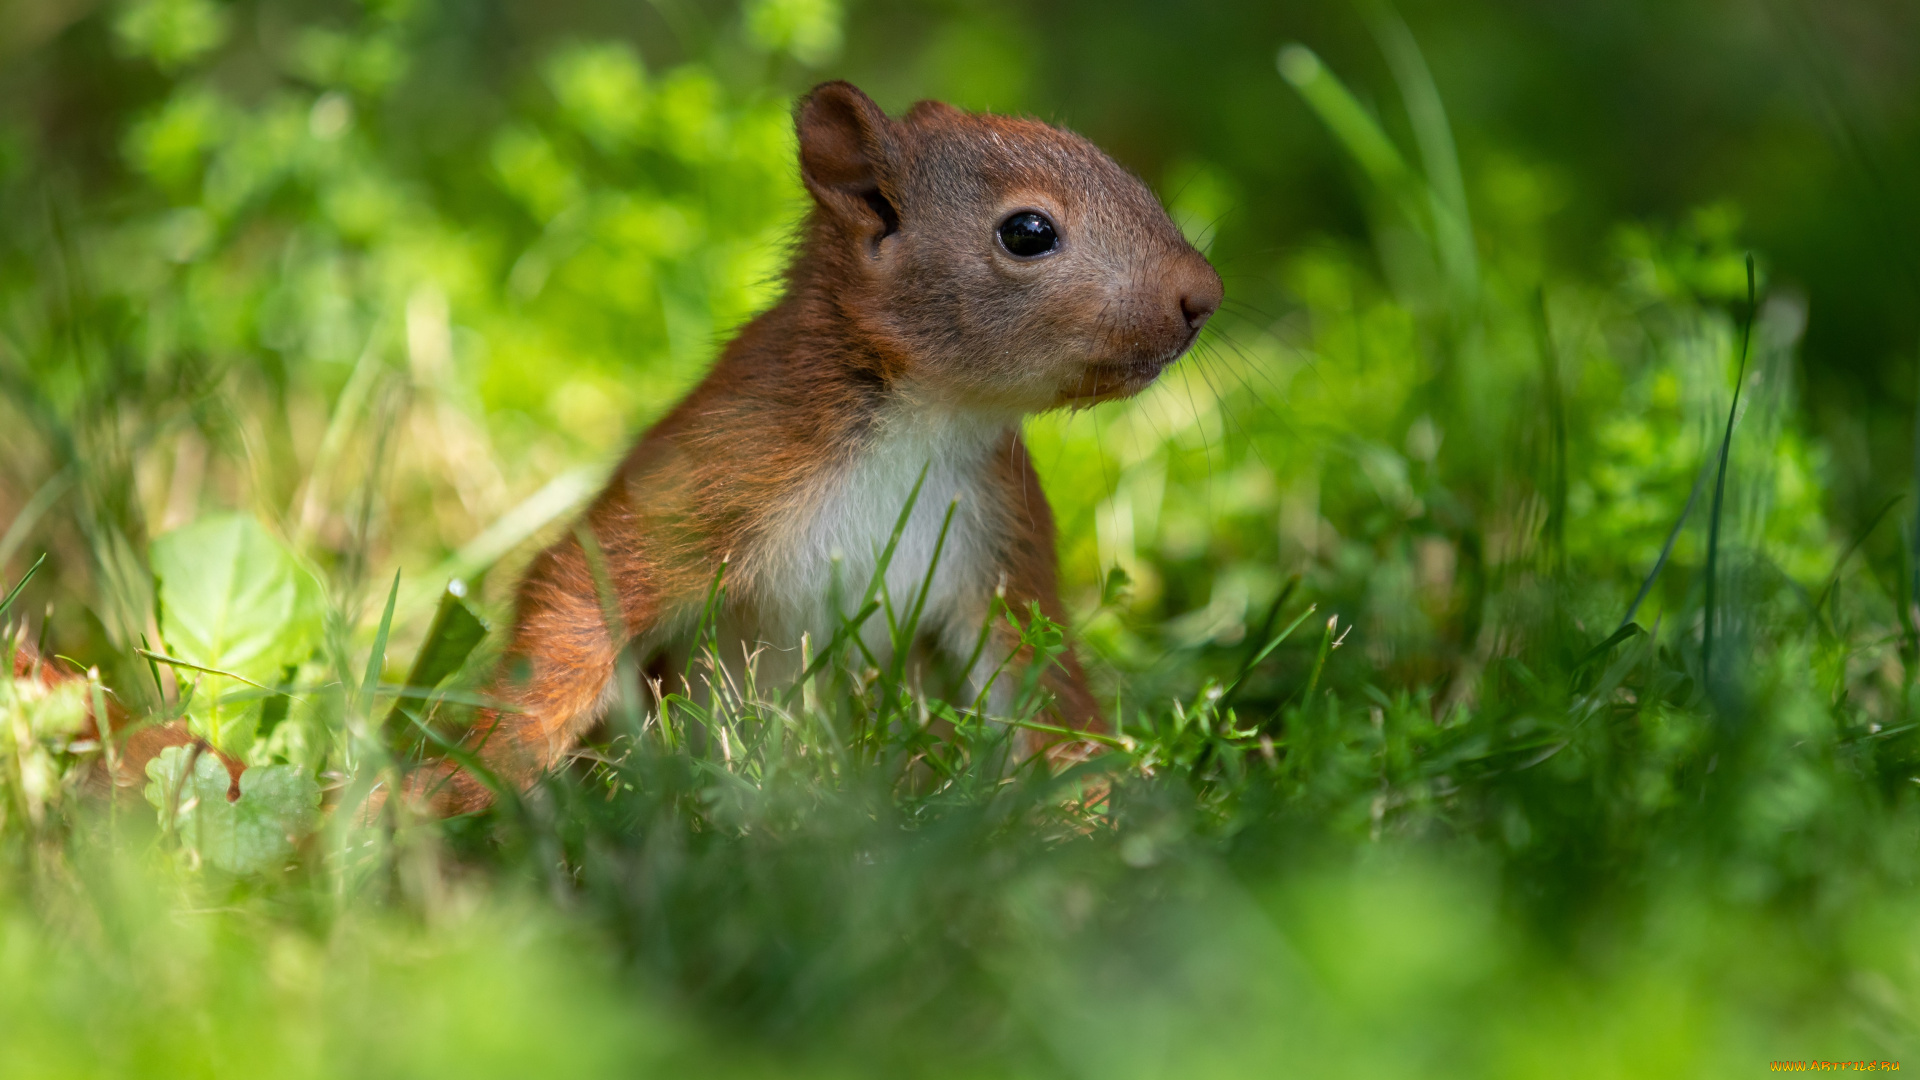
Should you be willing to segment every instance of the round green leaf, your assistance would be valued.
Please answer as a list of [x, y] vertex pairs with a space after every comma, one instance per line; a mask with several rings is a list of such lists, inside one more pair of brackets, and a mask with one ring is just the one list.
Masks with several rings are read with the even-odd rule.
[[281, 864], [291, 855], [294, 845], [317, 826], [321, 798], [317, 782], [301, 768], [289, 765], [256, 766], [240, 774], [240, 798], [229, 802], [229, 774], [216, 755], [205, 751], [195, 757], [191, 776], [182, 783], [187, 747], [169, 747], [148, 764], [146, 798], [160, 810], [164, 822], [168, 801], [176, 787], [180, 791], [175, 823], [180, 839], [213, 865], [232, 874], [255, 873]]
[[149, 556], [161, 599], [161, 629], [171, 656], [268, 684], [286, 667], [307, 659], [320, 637], [324, 612], [324, 593], [318, 580], [302, 563], [251, 516], [232, 514], [207, 518], [154, 539]]

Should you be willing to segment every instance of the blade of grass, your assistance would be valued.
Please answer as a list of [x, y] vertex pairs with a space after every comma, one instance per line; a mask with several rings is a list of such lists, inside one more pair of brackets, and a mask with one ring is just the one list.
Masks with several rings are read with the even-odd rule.
[[383, 667], [387, 643], [391, 628], [399, 590], [400, 571], [396, 570], [380, 623], [377, 629], [358, 700], [362, 713], [369, 715], [380, 684], [380, 674]]
[[1816, 613], [1820, 612], [1837, 586], [1841, 572], [1850, 560], [1856, 554], [1891, 511], [1906, 495], [1900, 494], [1892, 497], [1869, 519], [1869, 523], [1857, 533], [1835, 563], [1814, 600], [1813, 608]]
[[1237, 696], [1245, 680], [1256, 666], [1268, 656], [1281, 644], [1310, 616], [1317, 610], [1317, 604], [1311, 604], [1277, 634], [1271, 636], [1257, 652], [1250, 654], [1233, 680], [1223, 692], [1217, 707], [1222, 714], [1237, 700]]
[[384, 315], [377, 318], [368, 332], [364, 346], [345, 385], [335, 401], [301, 496], [294, 534], [295, 546], [303, 549], [320, 523], [343, 451], [367, 407], [377, 380], [386, 366], [383, 353], [390, 320]]
[[57, 472], [42, 485], [19, 511], [0, 540], [0, 568], [4, 568], [19, 548], [25, 542], [40, 519], [72, 486], [74, 466], [70, 464]]
[[[1914, 542], [1912, 535], [1915, 524], [1912, 520], [1900, 523], [1901, 538], [1895, 552], [1898, 564], [1895, 579], [1884, 587], [1894, 600], [1895, 618], [1899, 625], [1898, 641], [1903, 657], [1915, 657], [1915, 645], [1920, 642], [1920, 627], [1916, 627], [1916, 614], [1913, 602], [1913, 585], [1915, 573]], [[1909, 688], [1914, 677], [1913, 664], [1909, 662], [1906, 666], [1905, 680]]]
[[1639, 608], [1649, 594], [1661, 572], [1669, 560], [1683, 528], [1704, 489], [1708, 477], [1712, 475], [1717, 461], [1717, 456], [1708, 454], [1696, 476], [1688, 498], [1664, 542], [1660, 553], [1628, 608], [1616, 632], [1632, 625]]
[[151, 662], [155, 662], [172, 667], [228, 678], [270, 693], [280, 693], [276, 688], [270, 687], [230, 671], [199, 665], [162, 654], [143, 648], [136, 648], [134, 652]]
[[780, 703], [781, 708], [789, 707], [793, 695], [807, 678], [813, 675], [847, 644], [850, 637], [871, 662], [871, 655], [858, 637], [859, 629], [882, 605], [876, 598], [920, 494], [931, 465], [930, 460], [920, 471], [895, 522], [890, 537], [877, 557], [875, 566], [856, 614], [843, 619], [829, 643], [783, 694]]
[[1070, 728], [1028, 719], [1007, 719], [999, 721], [1011, 728], [1017, 728], [1070, 738], [1077, 741], [1086, 741], [1116, 749], [1126, 750], [1132, 748], [1127, 738], [1081, 729]]
[[[1270, 640], [1280, 612], [1304, 578], [1302, 574], [1296, 572], [1288, 578], [1271, 603], [1262, 619], [1260, 631], [1249, 640], [1265, 643]], [[1243, 677], [1257, 661], [1254, 656], [1257, 652], [1263, 659], [1266, 649], [1257, 648], [1249, 652], [1248, 657], [1242, 664], [1235, 678], [1236, 682]]]
[[1564, 397], [1560, 377], [1558, 355], [1553, 342], [1544, 287], [1535, 290], [1535, 330], [1548, 408], [1548, 422], [1550, 435], [1548, 508], [1546, 549], [1549, 573], [1557, 575], [1565, 570], [1565, 541], [1568, 485], [1567, 432]]
[[[960, 670], [962, 678], [970, 678], [984, 655], [996, 622], [1006, 609], [1003, 596], [997, 593], [989, 600], [987, 613], [976, 636], [974, 647]], [[982, 684], [974, 703], [975, 712], [985, 699], [991, 683], [990, 678]]]
[[421, 579], [421, 587], [404, 593], [400, 611], [416, 611], [436, 599], [430, 581], [454, 579], [471, 581], [519, 545], [556, 520], [577, 508], [604, 484], [603, 470], [593, 467], [580, 467], [557, 475], [537, 491], [499, 517]]
[[[576, 540], [580, 545], [594, 585], [604, 625], [612, 641], [619, 643], [625, 635], [624, 622], [618, 595], [613, 584], [609, 567], [597, 537], [584, 521], [573, 529]], [[720, 579], [727, 567], [724, 558], [711, 584], [703, 621], [714, 617], [715, 596], [721, 586]]]
[[[117, 771], [119, 761], [114, 737], [115, 733], [108, 715], [105, 690], [101, 682], [98, 667], [88, 668], [86, 674], [92, 716], [102, 749], [104, 759], [110, 776]], [[111, 803], [109, 808], [110, 820], [115, 811]]]
[[946, 510], [928, 568], [911, 611], [905, 628], [909, 634], [915, 633], [922, 617], [931, 588], [934, 575], [943, 552], [955, 513], [959, 505], [959, 497], [955, 496]]
[[0, 602], [0, 618], [4, 618], [5, 614], [37, 572], [46, 561], [47, 555], [43, 552], [22, 577]]
[[1715, 637], [1719, 541], [1731, 441], [1747, 364], [1756, 307], [1755, 265], [1753, 256], [1749, 254], [1746, 261], [1748, 292], [1748, 305], [1743, 328], [1737, 375], [1721, 445], [1710, 520], [1705, 573], [1704, 621], [1701, 657], [1703, 683], [1710, 688], [1712, 684], [1712, 656]]
[[901, 509], [888, 540], [878, 557], [863, 599], [863, 604], [874, 599], [884, 583], [885, 575], [907, 526], [931, 467], [931, 459], [922, 468]]
[[1574, 663], [1571, 671], [1578, 672], [1592, 662], [1601, 657], [1617, 645], [1646, 631], [1636, 623], [1630, 622], [1615, 631], [1605, 639], [1591, 648]]
[[[1907, 595], [1902, 605], [1902, 621], [1908, 637], [1906, 652], [1909, 657], [1920, 655], [1920, 500], [1917, 500], [1907, 547], [1908, 571], [1906, 577]], [[1917, 399], [1914, 418], [1913, 477], [1916, 488], [1920, 490], [1920, 399]], [[1908, 663], [1908, 671], [1912, 671], [1914, 664]]]
[[893, 657], [888, 672], [888, 682], [883, 688], [882, 702], [890, 700], [892, 696], [888, 691], [904, 679], [912, 645], [917, 635], [934, 578], [959, 502], [957, 495], [946, 510], [929, 565], [904, 623], [893, 627]]
[[722, 671], [722, 659], [719, 654], [718, 621], [725, 594], [724, 578], [730, 562], [724, 556], [715, 568], [703, 606], [701, 616], [695, 628], [694, 646], [689, 655], [683, 677], [686, 686], [690, 688], [694, 685], [694, 668], [704, 649], [715, 673]]
[[[166, 693], [159, 669], [159, 665], [150, 657], [146, 657], [149, 669], [156, 692], [156, 702], [163, 710], [166, 706]], [[152, 647], [145, 633], [140, 633], [139, 638], [142, 649], [151, 650]]]
[[1279, 73], [1290, 83], [1383, 194], [1389, 198], [1414, 226], [1424, 232], [1428, 229], [1427, 211], [1418, 196], [1426, 185], [1413, 173], [1400, 153], [1374, 118], [1310, 48], [1294, 42], [1281, 49], [1278, 58]]
[[1338, 625], [1338, 614], [1329, 618], [1307, 683], [1302, 696], [1303, 704], [1311, 701], [1317, 687], [1326, 662], [1333, 648], [1338, 646], [1334, 635]]
[[1478, 268], [1464, 180], [1444, 103], [1415, 37], [1388, 0], [1374, 0], [1366, 5], [1369, 23], [1398, 86], [1418, 145], [1433, 217], [1436, 246], [1457, 298], [1469, 302], [1478, 292]]

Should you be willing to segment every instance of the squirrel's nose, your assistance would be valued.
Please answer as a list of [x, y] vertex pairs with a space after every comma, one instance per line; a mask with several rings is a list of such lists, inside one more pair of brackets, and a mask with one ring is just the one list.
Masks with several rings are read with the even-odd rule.
[[1177, 271], [1173, 282], [1181, 312], [1190, 330], [1197, 332], [1218, 308], [1223, 298], [1223, 288], [1217, 273], [1203, 260], [1197, 258], [1191, 263], [1183, 264]]

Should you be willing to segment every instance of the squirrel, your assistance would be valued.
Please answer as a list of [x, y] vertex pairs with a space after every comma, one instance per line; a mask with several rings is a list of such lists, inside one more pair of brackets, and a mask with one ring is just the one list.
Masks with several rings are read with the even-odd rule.
[[[822, 643], [837, 624], [827, 598], [838, 580], [859, 591], [917, 483], [921, 487], [884, 577], [892, 597], [915, 596], [932, 568], [921, 625], [927, 643], [964, 664], [998, 594], [1018, 617], [1033, 608], [1064, 624], [1056, 583], [1055, 524], [1019, 431], [1024, 415], [1130, 397], [1149, 385], [1191, 346], [1224, 297], [1218, 273], [1186, 239], [1148, 187], [1084, 138], [1036, 120], [970, 112], [925, 100], [894, 120], [851, 83], [827, 82], [811, 90], [796, 107], [800, 175], [812, 200], [778, 303], [739, 330], [704, 381], [635, 444], [572, 532], [538, 554], [519, 585], [510, 641], [487, 695], [507, 707], [480, 710], [465, 743], [502, 782], [524, 789], [564, 757], [600, 716], [622, 650], [686, 649], [718, 573], [725, 578], [725, 607], [718, 620], [734, 653], [765, 644], [768, 655], [796, 657], [803, 633]], [[475, 811], [492, 801], [490, 788], [449, 761], [412, 774], [405, 793], [443, 816]], [[1042, 676], [1060, 720], [1075, 730], [1098, 730], [1104, 722], [1071, 652]], [[937, 562], [933, 556], [950, 504], [954, 513]]]

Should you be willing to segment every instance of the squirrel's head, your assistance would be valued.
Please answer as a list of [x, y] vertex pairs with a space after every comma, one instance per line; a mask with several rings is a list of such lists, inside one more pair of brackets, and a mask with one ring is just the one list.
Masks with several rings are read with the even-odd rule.
[[1145, 387], [1188, 348], [1223, 299], [1220, 278], [1204, 257], [1187, 242], [1147, 186], [1081, 137], [1037, 121], [970, 113], [937, 102], [922, 102], [894, 121], [855, 86], [838, 81], [815, 88], [798, 107], [801, 176], [817, 205], [809, 226], [805, 264], [841, 310], [881, 355], [886, 368], [922, 393], [962, 403], [1027, 412], [1129, 396]]

